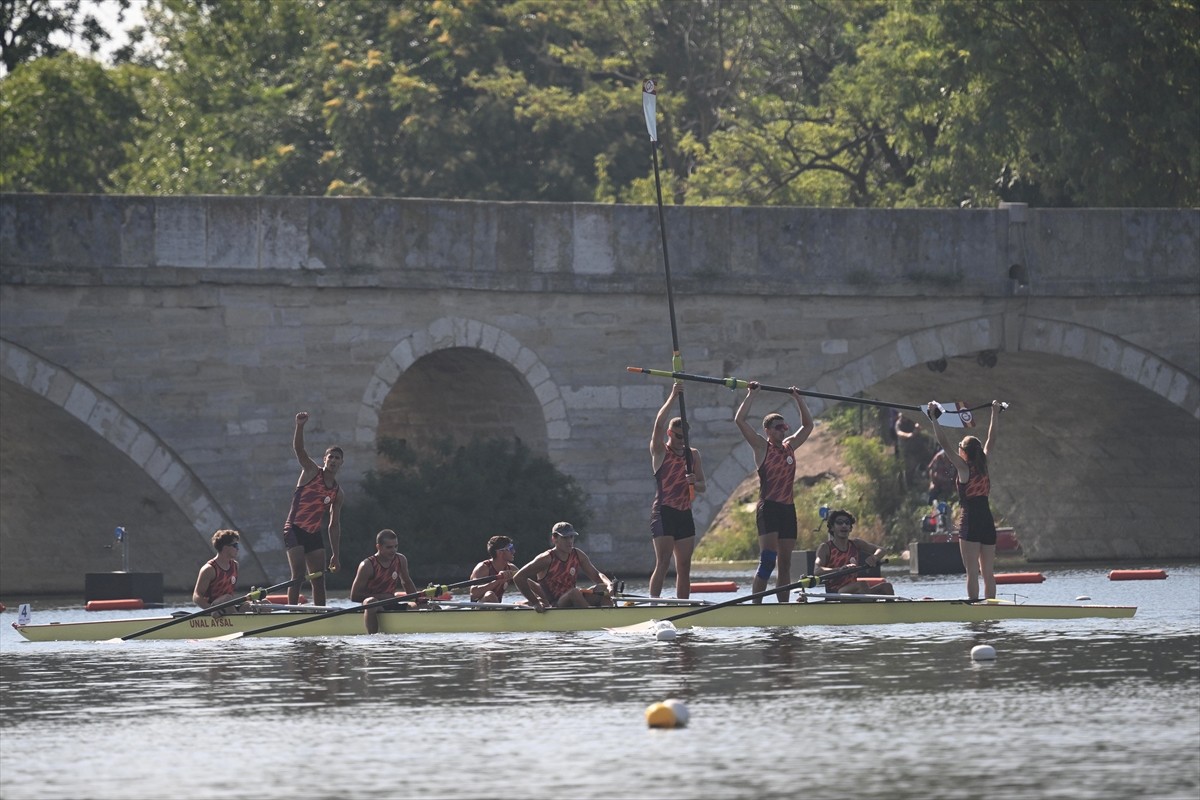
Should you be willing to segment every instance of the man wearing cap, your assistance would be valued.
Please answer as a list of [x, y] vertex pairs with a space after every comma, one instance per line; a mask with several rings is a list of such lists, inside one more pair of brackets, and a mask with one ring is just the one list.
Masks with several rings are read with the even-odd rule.
[[[513, 579], [516, 586], [525, 596], [532, 607], [541, 612], [549, 608], [586, 608], [596, 604], [612, 606], [613, 580], [595, 568], [586, 554], [575, 547], [575, 539], [579, 534], [569, 522], [559, 522], [553, 526], [551, 534], [553, 547], [542, 553], [518, 570]], [[589, 602], [589, 595], [577, 586], [576, 582], [580, 574], [603, 586], [588, 590], [595, 602]]]

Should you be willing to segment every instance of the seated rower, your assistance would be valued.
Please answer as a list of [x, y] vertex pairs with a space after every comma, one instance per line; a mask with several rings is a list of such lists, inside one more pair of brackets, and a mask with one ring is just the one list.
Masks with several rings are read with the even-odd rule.
[[[851, 539], [850, 534], [856, 519], [847, 511], [838, 509], [829, 511], [826, 520], [830, 538], [819, 546], [815, 556], [815, 575], [819, 577], [830, 572], [852, 566], [863, 564], [873, 567], [881, 562], [884, 552], [881, 547], [861, 539]], [[830, 579], [826, 585], [826, 593], [895, 595], [891, 584], [885, 581], [873, 585], [857, 578], [852, 574]]]
[[496, 579], [490, 583], [470, 587], [470, 597], [472, 602], [498, 603], [502, 601], [503, 594], [507, 585], [513, 578], [516, 572], [513, 562], [515, 551], [515, 545], [510, 537], [502, 535], [490, 537], [487, 543], [489, 559], [479, 562], [470, 575], [471, 580], [492, 576]]
[[[551, 536], [553, 547], [543, 552], [516, 572], [513, 582], [537, 611], [541, 612], [549, 608], [585, 608], [597, 606], [613, 606], [614, 581], [596, 569], [586, 554], [574, 546], [577, 532], [569, 522], [559, 522], [553, 527]], [[575, 585], [580, 574], [588, 577], [595, 585], [585, 590]]]
[[[215, 532], [210, 541], [217, 555], [204, 564], [198, 574], [192, 598], [194, 603], [202, 609], [210, 608], [233, 599], [237, 596], [235, 591], [238, 574], [238, 563], [235, 557], [240, 549], [240, 533], [235, 530], [222, 529]], [[235, 606], [217, 610], [212, 613], [215, 618], [241, 609]]]
[[[353, 603], [363, 604], [382, 599], [390, 595], [415, 594], [417, 590], [410, 576], [406, 557], [398, 552], [398, 536], [392, 529], [383, 529], [376, 535], [376, 553], [360, 562], [351, 589], [351, 599]], [[380, 606], [363, 610], [365, 628], [368, 633], [376, 633], [379, 629], [378, 613]]]

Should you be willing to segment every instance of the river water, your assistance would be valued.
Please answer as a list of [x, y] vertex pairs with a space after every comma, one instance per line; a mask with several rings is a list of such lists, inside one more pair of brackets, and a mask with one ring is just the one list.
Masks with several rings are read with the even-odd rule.
[[[1140, 606], [1134, 620], [1012, 621], [1002, 623], [689, 631], [670, 642], [612, 633], [389, 636], [304, 639], [249, 638], [232, 642], [28, 643], [12, 631], [13, 608], [0, 616], [0, 798], [35, 798], [254, 798], [513, 798], [834, 798], [1178, 798], [1200, 797], [1200, 565], [1176, 565], [1162, 581], [1112, 582], [1100, 569], [1044, 568], [1045, 584], [1000, 587], [1002, 597], [1068, 603], [1085, 594], [1098, 603]], [[897, 593], [908, 596], [962, 597], [962, 578], [895, 575]], [[692, 721], [682, 730], [648, 729], [643, 714], [648, 704], [670, 697], [686, 701]], [[60, 599], [34, 602], [34, 621], [100, 618]], [[972, 663], [971, 647], [990, 643], [999, 655], [994, 663]], [[732, 577], [708, 571], [696, 580]]]

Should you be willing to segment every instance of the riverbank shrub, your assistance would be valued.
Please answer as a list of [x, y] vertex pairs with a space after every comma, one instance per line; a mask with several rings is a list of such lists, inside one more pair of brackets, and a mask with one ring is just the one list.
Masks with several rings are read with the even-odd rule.
[[[587, 494], [575, 480], [559, 471], [547, 458], [533, 453], [520, 440], [476, 437], [467, 445], [456, 444], [445, 436], [427, 447], [415, 448], [400, 440], [383, 438], [376, 447], [388, 466], [367, 472], [360, 495], [347, 497], [342, 517], [342, 571], [332, 583], [350, 585], [357, 563], [374, 552], [374, 538], [379, 529], [390, 528], [399, 534], [400, 551], [406, 555], [413, 575], [429, 575], [430, 570], [457, 564], [467, 569], [486, 557], [485, 543], [493, 535], [503, 534], [514, 538], [520, 564], [549, 545], [549, 530], [559, 520], [569, 520], [585, 533], [590, 519]], [[457, 576], [438, 574], [435, 579], [448, 580]]]

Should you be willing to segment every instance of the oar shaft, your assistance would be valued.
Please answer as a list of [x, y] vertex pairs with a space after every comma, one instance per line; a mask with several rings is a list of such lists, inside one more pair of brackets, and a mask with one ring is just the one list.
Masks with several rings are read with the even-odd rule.
[[[699, 375], [678, 371], [660, 370], [630, 366], [626, 368], [628, 372], [646, 374], [653, 376], [721, 385], [731, 389], [748, 389], [749, 381], [732, 377], [719, 378]], [[804, 390], [798, 390], [802, 396], [834, 400], [844, 402], [925, 413], [923, 406], [890, 402]], [[759, 383], [759, 389], [766, 391], [790, 394], [792, 388]], [[972, 411], [990, 407], [990, 402], [962, 410]]]
[[288, 580], [264, 589], [257, 589], [239, 597], [208, 607], [134, 633], [121, 637], [121, 641], [126, 641], [146, 635], [180, 623], [184, 622], [260, 597], [265, 597], [270, 593], [290, 587], [292, 584], [320, 577], [321, 573], [309, 573], [304, 579]]
[[805, 576], [793, 583], [754, 593], [667, 617], [662, 621], [672, 622], [720, 608], [742, 603], [798, 588], [810, 588], [827, 579], [855, 573], [872, 568], [864, 564], [842, 568], [819, 576]]
[[431, 587], [424, 590], [403, 595], [385, 598], [362, 604], [333, 610], [302, 619], [292, 620], [261, 628], [241, 632], [242, 636], [258, 635], [308, 623], [315, 620], [326, 619], [346, 614], [359, 612], [369, 609], [416, 599], [423, 596], [429, 596], [430, 589], [438, 589], [437, 595], [448, 589], [462, 588], [485, 583], [489, 583], [494, 580], [494, 576], [486, 576], [479, 578], [460, 582], [453, 584]]

